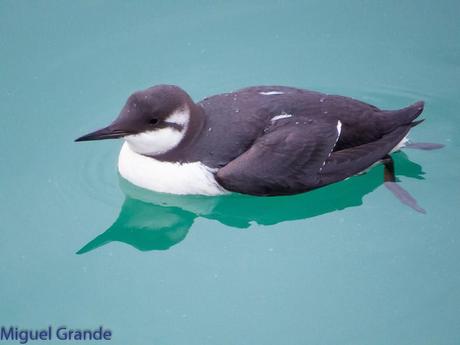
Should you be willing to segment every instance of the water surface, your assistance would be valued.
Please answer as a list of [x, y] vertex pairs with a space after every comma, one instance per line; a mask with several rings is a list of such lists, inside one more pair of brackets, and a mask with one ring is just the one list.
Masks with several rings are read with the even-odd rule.
[[[0, 177], [1, 226], [0, 237], [0, 325], [33, 328], [64, 325], [76, 328], [104, 326], [113, 330], [113, 344], [458, 344], [460, 333], [458, 311], [460, 307], [459, 232], [460, 177], [459, 131], [460, 45], [459, 3], [455, 1], [347, 1], [244, 1], [152, 2], [148, 1], [0, 2], [0, 138], [2, 145]], [[411, 131], [412, 140], [445, 143], [445, 149], [431, 152], [411, 150], [395, 155], [399, 181], [428, 212], [422, 215], [399, 203], [382, 184], [382, 167], [376, 167], [367, 174], [307, 194], [275, 198], [232, 196], [219, 198], [177, 197], [146, 193], [120, 180], [115, 168], [120, 142], [74, 144], [73, 138], [110, 122], [118, 113], [130, 92], [160, 83], [180, 84], [196, 101], [206, 96], [256, 84], [280, 84], [351, 96], [386, 109], [399, 108], [424, 98], [426, 122]]]

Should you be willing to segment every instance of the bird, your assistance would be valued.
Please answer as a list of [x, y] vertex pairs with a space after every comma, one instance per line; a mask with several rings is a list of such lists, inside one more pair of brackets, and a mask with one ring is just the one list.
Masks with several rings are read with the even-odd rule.
[[381, 163], [387, 168], [385, 182], [395, 182], [391, 153], [407, 145], [409, 130], [423, 121], [417, 119], [424, 109], [424, 102], [420, 101], [399, 110], [382, 110], [375, 106], [352, 98], [285, 86], [252, 86], [235, 91], [211, 96], [195, 103], [187, 92], [175, 85], [157, 85], [131, 94], [116, 119], [108, 126], [79, 137], [76, 142], [120, 138], [124, 140], [118, 159], [118, 170], [121, 176], [136, 186], [157, 192], [176, 194], [192, 194], [213, 196], [231, 193], [239, 193], [260, 196], [273, 196], [303, 193], [343, 180], [366, 171], [374, 165]]

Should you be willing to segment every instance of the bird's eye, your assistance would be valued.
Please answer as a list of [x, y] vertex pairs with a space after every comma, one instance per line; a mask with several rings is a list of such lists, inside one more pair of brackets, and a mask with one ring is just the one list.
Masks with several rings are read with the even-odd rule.
[[152, 118], [154, 119], [150, 119], [149, 122], [151, 125], [155, 125], [160, 121], [156, 118]]

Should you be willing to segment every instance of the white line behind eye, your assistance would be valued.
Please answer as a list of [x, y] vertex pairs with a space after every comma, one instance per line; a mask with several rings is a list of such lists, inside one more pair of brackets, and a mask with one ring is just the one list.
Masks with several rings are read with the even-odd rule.
[[173, 123], [184, 126], [185, 127], [187, 126], [190, 118], [190, 112], [187, 106], [183, 106], [175, 111], [169, 116], [165, 119], [165, 122]]

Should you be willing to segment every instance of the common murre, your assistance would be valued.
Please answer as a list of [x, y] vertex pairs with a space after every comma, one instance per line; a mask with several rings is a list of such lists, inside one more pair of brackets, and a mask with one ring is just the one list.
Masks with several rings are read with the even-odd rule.
[[[82, 141], [121, 138], [125, 140], [119, 156], [118, 168], [122, 177], [140, 187], [164, 193], [216, 195], [232, 192], [264, 196], [302, 193], [355, 175], [380, 162], [391, 164], [390, 153], [404, 145], [409, 129], [422, 121], [414, 121], [422, 113], [424, 105], [421, 101], [401, 110], [387, 111], [351, 98], [281, 86], [258, 86], [209, 97], [197, 103], [181, 88], [171, 85], [159, 85], [131, 94], [120, 114], [109, 126], [80, 137], [75, 141]], [[388, 177], [388, 182], [392, 182], [393, 177]]]

